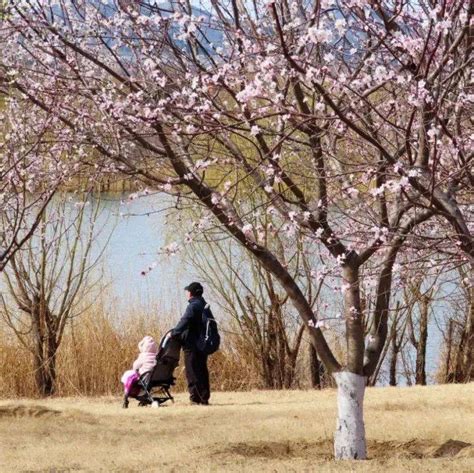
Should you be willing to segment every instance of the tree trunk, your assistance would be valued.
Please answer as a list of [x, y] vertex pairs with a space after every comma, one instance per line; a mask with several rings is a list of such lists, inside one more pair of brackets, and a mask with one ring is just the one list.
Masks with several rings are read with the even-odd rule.
[[292, 388], [295, 376], [296, 366], [296, 357], [294, 353], [292, 353], [288, 358], [283, 368], [284, 368], [284, 377], [283, 388], [286, 389], [290, 389]]
[[392, 386], [396, 386], [397, 384], [396, 372], [397, 362], [398, 355], [399, 349], [396, 338], [396, 333], [395, 333], [391, 340], [392, 350], [390, 361], [389, 372], [389, 385]]
[[419, 337], [416, 348], [417, 349], [416, 364], [416, 385], [426, 385], [426, 351], [428, 332], [428, 316], [430, 300], [429, 298], [424, 297], [421, 302], [420, 320]]
[[453, 340], [453, 333], [454, 321], [451, 319], [449, 319], [449, 324], [447, 341], [446, 343], [447, 347], [447, 351], [445, 364], [445, 368], [444, 383], [448, 383], [452, 382], [451, 359]]
[[53, 395], [55, 390], [56, 374], [55, 363], [56, 359], [55, 355], [49, 358], [45, 358], [41, 355], [36, 354], [34, 358], [35, 378], [36, 385], [39, 393], [42, 397], [45, 397]]
[[360, 294], [359, 271], [359, 267], [344, 266], [343, 271], [343, 279], [347, 287], [344, 293], [344, 305], [346, 329], [347, 357], [347, 369], [351, 372], [363, 375], [364, 367], [364, 348], [365, 348], [363, 315], [361, 311]]
[[32, 318], [32, 324], [35, 341], [34, 350], [34, 358], [35, 380], [39, 395], [44, 397], [54, 395], [56, 376], [56, 354], [58, 346], [56, 340], [56, 332], [51, 315], [47, 310], [43, 310], [40, 303], [36, 301], [31, 310]]
[[310, 370], [311, 384], [312, 388], [317, 389], [322, 389], [321, 377], [322, 365], [318, 358], [317, 353], [313, 345], [310, 342], [309, 347], [309, 358]]
[[474, 340], [474, 287], [471, 276], [470, 281], [471, 286], [469, 289], [469, 303], [466, 323], [464, 331], [465, 341], [463, 359], [463, 376], [462, 382], [467, 383], [474, 380]]
[[338, 406], [338, 413], [337, 426], [334, 440], [335, 458], [338, 460], [361, 460], [366, 459], [366, 446], [365, 429], [363, 417], [363, 401], [367, 378], [347, 371], [344, 371], [333, 374], [338, 387], [338, 394], [337, 398]]

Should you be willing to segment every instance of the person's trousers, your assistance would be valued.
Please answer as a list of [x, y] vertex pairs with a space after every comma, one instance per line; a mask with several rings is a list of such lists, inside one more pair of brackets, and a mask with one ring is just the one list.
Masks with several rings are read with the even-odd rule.
[[184, 359], [189, 393], [191, 402], [207, 404], [210, 397], [210, 393], [209, 374], [207, 366], [207, 360], [208, 356], [196, 350], [184, 349]]

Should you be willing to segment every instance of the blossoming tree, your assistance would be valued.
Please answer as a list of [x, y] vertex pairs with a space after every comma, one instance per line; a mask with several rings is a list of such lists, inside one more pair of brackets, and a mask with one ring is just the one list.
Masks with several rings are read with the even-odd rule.
[[50, 120], [46, 119], [40, 123], [36, 122], [36, 117], [24, 110], [20, 112], [21, 106], [15, 101], [8, 100], [9, 92], [8, 77], [0, 77], [0, 98], [2, 105], [0, 112], [2, 127], [0, 138], [0, 272], [2, 272], [7, 264], [32, 236], [39, 225], [42, 216], [53, 195], [68, 173], [65, 166], [61, 163], [60, 154], [64, 149], [63, 145], [50, 145], [47, 136]]
[[[467, 70], [470, 62], [472, 6], [463, 0], [416, 2], [350, 0], [292, 1], [209, 1], [201, 8], [185, 0], [158, 5], [151, 1], [25, 1], [13, 4], [3, 29], [10, 42], [3, 59], [19, 96], [35, 107], [40, 121], [51, 115], [58, 119], [54, 135], [56, 143], [73, 143], [74, 153], [82, 162], [108, 171], [130, 174], [150, 188], [174, 195], [179, 202], [188, 201], [202, 209], [202, 218], [189, 227], [188, 241], [211, 225], [220, 225], [277, 279], [308, 328], [320, 359], [337, 380], [339, 413], [335, 441], [335, 457], [342, 459], [367, 457], [362, 406], [366, 379], [374, 372], [386, 338], [392, 280], [397, 258], [414, 240], [426, 242], [442, 220], [448, 223], [446, 238], [453, 242], [453, 262], [473, 261], [473, 246], [467, 189], [472, 185]], [[301, 231], [310, 244], [325, 247], [328, 272], [339, 278], [338, 289], [343, 299], [346, 348], [345, 358], [337, 360], [321, 329], [325, 314], [312, 308], [301, 287], [253, 224], [255, 214], [270, 213], [281, 223], [271, 230], [290, 234]], [[374, 288], [374, 305], [369, 314], [361, 302], [361, 288], [369, 279]], [[174, 252], [182, 242], [175, 242], [167, 251]], [[371, 330], [366, 338], [364, 329], [369, 319]], [[254, 206], [244, 199], [250, 192], [253, 197]]]

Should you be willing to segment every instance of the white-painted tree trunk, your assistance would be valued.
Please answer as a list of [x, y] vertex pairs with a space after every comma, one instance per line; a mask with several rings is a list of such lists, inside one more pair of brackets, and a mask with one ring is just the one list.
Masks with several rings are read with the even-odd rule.
[[366, 448], [365, 429], [363, 417], [363, 401], [366, 383], [366, 377], [349, 372], [345, 371], [335, 373], [334, 375], [338, 388], [338, 416], [334, 442], [335, 454], [335, 459], [342, 460], [366, 459]]

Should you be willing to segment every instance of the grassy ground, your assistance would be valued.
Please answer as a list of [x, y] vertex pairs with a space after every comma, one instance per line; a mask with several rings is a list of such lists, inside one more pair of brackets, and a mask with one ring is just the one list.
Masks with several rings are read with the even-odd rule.
[[129, 410], [123, 410], [119, 399], [64, 398], [43, 401], [23, 400], [19, 401], [5, 400], [0, 402], [0, 472], [134, 472], [195, 471], [310, 472], [349, 471], [364, 472], [397, 471], [401, 472], [474, 471], [474, 446], [463, 446], [459, 441], [474, 444], [474, 384], [460, 386], [445, 386], [402, 388], [375, 388], [367, 390], [365, 415], [370, 459], [364, 462], [336, 462], [332, 460], [332, 436], [335, 424], [335, 391], [314, 392], [302, 391], [232, 393], [214, 393], [211, 407], [190, 406], [184, 394], [177, 395], [176, 403], [159, 409], [140, 408], [132, 401]]

